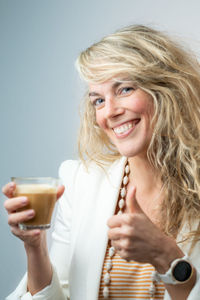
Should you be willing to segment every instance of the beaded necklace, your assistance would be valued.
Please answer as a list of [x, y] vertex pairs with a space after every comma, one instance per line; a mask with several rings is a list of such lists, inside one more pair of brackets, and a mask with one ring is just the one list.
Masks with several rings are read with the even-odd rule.
[[[124, 171], [124, 175], [121, 186], [120, 191], [120, 199], [118, 202], [118, 208], [119, 210], [117, 214], [122, 214], [125, 206], [125, 199], [127, 191], [127, 185], [129, 181], [129, 178], [130, 168], [127, 160]], [[113, 266], [112, 259], [116, 252], [115, 248], [112, 245], [109, 249], [109, 260], [106, 266], [106, 272], [104, 276], [104, 280], [105, 286], [103, 290], [103, 295], [106, 300], [109, 296], [109, 287], [111, 280], [111, 275], [110, 273]], [[156, 291], [156, 287], [155, 285], [158, 280], [157, 279], [157, 272], [155, 271], [153, 271], [151, 277], [151, 284], [149, 290], [150, 300], [154, 300], [155, 293]]]

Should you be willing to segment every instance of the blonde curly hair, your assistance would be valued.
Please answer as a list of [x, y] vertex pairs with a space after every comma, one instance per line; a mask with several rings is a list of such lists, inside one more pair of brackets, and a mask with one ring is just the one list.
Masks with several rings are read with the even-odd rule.
[[[81, 53], [76, 62], [77, 67], [84, 80], [89, 83], [101, 83], [113, 78], [126, 78], [151, 95], [154, 103], [155, 113], [153, 118], [154, 124], [154, 132], [148, 150], [148, 157], [153, 166], [159, 171], [166, 190], [166, 196], [161, 209], [163, 224], [163, 230], [169, 235], [174, 235], [179, 232], [184, 220], [191, 222], [196, 218], [200, 217], [200, 102], [200, 66], [194, 54], [183, 47], [160, 31], [142, 25], [132, 25], [124, 28], [104, 38]], [[87, 91], [84, 100], [84, 109], [79, 138], [80, 157], [84, 160], [91, 160], [101, 164], [113, 161], [120, 157], [119, 152], [96, 123], [94, 109], [89, 99]], [[198, 238], [200, 234], [200, 229], [189, 233]]]

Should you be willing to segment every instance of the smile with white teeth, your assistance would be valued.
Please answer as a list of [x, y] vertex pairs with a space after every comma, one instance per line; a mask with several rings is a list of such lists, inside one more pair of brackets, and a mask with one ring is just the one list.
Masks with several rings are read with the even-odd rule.
[[128, 122], [130, 123], [124, 124], [122, 125], [113, 129], [115, 133], [120, 134], [122, 134], [129, 130], [129, 129], [133, 127], [133, 123], [131, 122], [132, 123]]
[[113, 131], [117, 134], [124, 134], [130, 130], [131, 128], [135, 127], [140, 120], [141, 119], [136, 119], [130, 122], [128, 122], [120, 126], [113, 128]]

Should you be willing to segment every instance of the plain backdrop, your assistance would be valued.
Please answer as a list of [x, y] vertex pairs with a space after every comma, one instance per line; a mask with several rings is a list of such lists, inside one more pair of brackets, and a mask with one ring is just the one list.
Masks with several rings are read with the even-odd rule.
[[[1, 187], [10, 180], [10, 176], [57, 176], [58, 167], [64, 159], [78, 158], [76, 145], [79, 122], [79, 103], [85, 88], [84, 84], [80, 81], [74, 66], [75, 60], [79, 52], [105, 35], [114, 31], [123, 26], [134, 24], [140, 24], [149, 25], [168, 32], [184, 41], [199, 54], [200, 36], [200, 20], [199, 16], [200, 6], [200, 0], [68, 0], [0, 0], [0, 134], [1, 138], [0, 153], [0, 183]], [[26, 270], [26, 259], [22, 242], [12, 235], [7, 224], [7, 216], [3, 206], [5, 198], [1, 193], [0, 216], [0, 299], [4, 299], [15, 287]]]

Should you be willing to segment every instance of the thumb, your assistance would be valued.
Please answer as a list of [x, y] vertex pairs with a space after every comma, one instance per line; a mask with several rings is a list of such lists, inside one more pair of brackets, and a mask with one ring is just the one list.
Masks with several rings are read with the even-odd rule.
[[62, 185], [58, 187], [57, 192], [57, 199], [59, 199], [63, 194], [65, 189], [66, 188]]
[[144, 213], [138, 202], [136, 198], [136, 188], [137, 187], [133, 186], [128, 190], [126, 201], [126, 203], [128, 210], [129, 213]]

